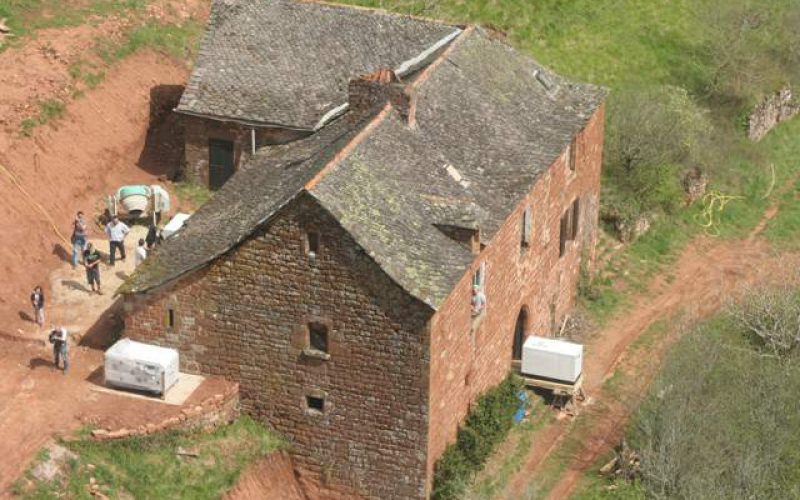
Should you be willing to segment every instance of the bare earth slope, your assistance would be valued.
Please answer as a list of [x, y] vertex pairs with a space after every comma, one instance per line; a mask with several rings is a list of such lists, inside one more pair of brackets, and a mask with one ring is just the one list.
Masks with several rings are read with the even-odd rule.
[[[95, 212], [104, 196], [124, 183], [152, 183], [161, 172], [156, 168], [147, 171], [137, 166], [144, 147], [149, 122], [151, 90], [161, 85], [183, 84], [189, 70], [182, 64], [147, 51], [128, 58], [113, 68], [101, 85], [68, 105], [65, 116], [54, 123], [37, 127], [30, 138], [22, 137], [17, 128], [7, 126], [0, 137], [0, 164], [14, 175], [28, 195], [24, 195], [1, 168], [0, 176], [0, 269], [3, 279], [0, 283], [0, 333], [15, 334], [30, 329], [30, 323], [22, 320], [22, 313], [28, 313], [28, 295], [34, 284], [46, 285], [49, 272], [57, 266], [70, 250], [67, 243], [57, 236], [52, 223], [36, 208], [37, 204], [50, 216], [61, 233], [69, 239], [71, 221], [76, 211]], [[31, 73], [33, 66], [45, 73], [55, 68], [28, 60], [26, 47], [0, 52], [0, 96], [18, 95], [17, 86], [30, 81], [34, 86], [38, 80]], [[83, 43], [82, 37], [69, 38], [53, 31], [53, 41]], [[33, 43], [42, 44], [50, 34], [44, 33]], [[21, 79], [13, 77], [17, 73], [26, 75]]]

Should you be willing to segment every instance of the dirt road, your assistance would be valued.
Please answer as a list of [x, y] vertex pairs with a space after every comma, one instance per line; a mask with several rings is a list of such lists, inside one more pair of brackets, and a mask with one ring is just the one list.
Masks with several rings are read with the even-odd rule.
[[[585, 471], [604, 453], [618, 443], [631, 409], [632, 401], [621, 401], [601, 391], [602, 385], [620, 365], [635, 366], [635, 383], [632, 389], [638, 396], [643, 394], [656, 372], [669, 342], [635, 353], [640, 359], [630, 359], [630, 345], [657, 320], [673, 318], [679, 314], [693, 318], [702, 318], [718, 310], [727, 296], [743, 283], [779, 279], [788, 267], [800, 263], [798, 256], [780, 256], [756, 235], [766, 225], [761, 224], [747, 239], [730, 241], [699, 237], [688, 245], [671, 269], [671, 277], [658, 276], [630, 307], [621, 312], [587, 343], [584, 368], [587, 382], [586, 390], [594, 401], [589, 411], [593, 416], [593, 426], [589, 437], [582, 442], [578, 452], [549, 495], [551, 499], [567, 498]], [[570, 422], [562, 420], [541, 431], [537, 436], [522, 468], [510, 483], [503, 498], [521, 498], [544, 460], [567, 439], [571, 431]], [[678, 331], [677, 325], [670, 325], [674, 332], [667, 340], [675, 341]], [[764, 217], [774, 217], [774, 210], [769, 210]]]

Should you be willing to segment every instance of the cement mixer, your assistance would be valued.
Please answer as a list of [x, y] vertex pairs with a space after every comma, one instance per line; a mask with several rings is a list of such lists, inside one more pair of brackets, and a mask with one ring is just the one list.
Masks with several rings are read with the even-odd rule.
[[170, 202], [169, 193], [159, 185], [128, 185], [119, 188], [115, 194], [107, 197], [107, 205], [108, 211], [111, 216], [115, 215], [124, 220], [133, 220], [152, 216], [154, 223], [160, 218], [161, 214], [170, 212]]

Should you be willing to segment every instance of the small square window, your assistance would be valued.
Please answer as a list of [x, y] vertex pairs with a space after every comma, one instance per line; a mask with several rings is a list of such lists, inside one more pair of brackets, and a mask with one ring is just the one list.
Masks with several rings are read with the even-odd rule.
[[324, 398], [320, 397], [312, 396], [308, 395], [306, 398], [307, 409], [316, 412], [323, 413], [324, 411], [325, 402]]
[[306, 250], [309, 257], [314, 258], [319, 254], [320, 246], [320, 234], [315, 231], [309, 231], [306, 235], [306, 242], [307, 246]]
[[323, 353], [328, 353], [329, 344], [328, 341], [328, 330], [325, 325], [318, 323], [309, 323], [308, 327], [309, 333], [309, 344], [310, 348]]

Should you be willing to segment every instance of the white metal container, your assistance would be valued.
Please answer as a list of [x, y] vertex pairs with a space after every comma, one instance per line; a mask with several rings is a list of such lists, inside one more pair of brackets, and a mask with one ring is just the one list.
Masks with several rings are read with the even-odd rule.
[[118, 341], [106, 351], [104, 371], [106, 384], [126, 388], [163, 394], [178, 381], [179, 371], [179, 355], [177, 350], [138, 342], [126, 338]]
[[171, 236], [184, 226], [185, 222], [190, 218], [190, 215], [185, 213], [177, 213], [164, 227], [161, 233], [163, 238], [167, 238]]
[[572, 383], [576, 381], [582, 372], [582, 363], [583, 345], [575, 343], [536, 336], [529, 336], [523, 345], [521, 370], [524, 375], [550, 379]]

